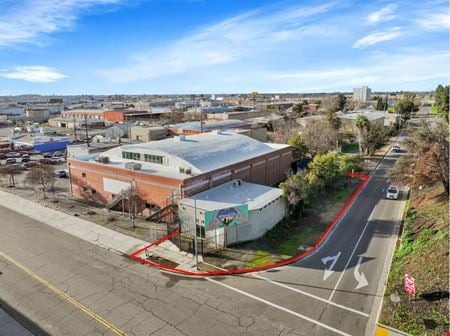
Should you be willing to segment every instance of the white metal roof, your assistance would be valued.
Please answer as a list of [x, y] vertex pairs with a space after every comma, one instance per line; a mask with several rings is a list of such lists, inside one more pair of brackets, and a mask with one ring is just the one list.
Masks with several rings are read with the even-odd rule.
[[182, 199], [179, 204], [194, 206], [194, 197], [196, 200], [196, 206], [201, 209], [209, 211], [231, 207], [242, 204], [248, 204], [248, 209], [250, 210], [259, 209], [283, 195], [281, 189], [241, 181], [240, 185], [237, 185], [236, 180], [230, 181], [216, 187], [200, 193], [188, 198]]
[[[244, 135], [237, 134], [234, 132], [226, 132], [222, 131], [217, 133], [213, 132], [189, 136], [172, 138], [140, 144], [125, 145], [106, 152], [102, 155], [110, 156], [111, 161], [123, 161], [122, 156], [123, 151], [145, 154], [158, 155], [166, 156], [168, 161], [167, 168], [178, 170], [181, 165], [185, 168], [190, 168], [197, 173], [204, 173], [237, 163], [287, 147], [289, 145], [271, 144], [263, 143]], [[155, 164], [150, 164], [153, 166], [162, 166]], [[143, 165], [149, 164], [144, 162]]]

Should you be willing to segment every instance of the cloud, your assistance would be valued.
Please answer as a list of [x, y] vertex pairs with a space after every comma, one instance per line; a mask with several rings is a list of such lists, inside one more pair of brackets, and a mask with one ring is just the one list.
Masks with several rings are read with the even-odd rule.
[[[393, 55], [386, 53], [374, 55], [357, 66], [327, 67], [305, 71], [281, 72], [272, 72], [266, 73], [259, 77], [259, 81], [270, 83], [269, 85], [275, 85], [272, 83], [283, 83], [285, 90], [298, 91], [309, 91], [314, 92], [340, 90], [349, 90], [353, 87], [367, 84], [375, 90], [395, 90], [409, 87], [416, 88], [420, 85], [427, 85], [431, 82], [436, 82], [447, 79], [442, 69], [448, 67], [449, 57], [447, 51], [439, 51], [432, 53], [426, 53], [416, 50], [409, 50]], [[385, 81], [388, 75], [389, 81]]]
[[442, 30], [446, 30], [447, 32], [450, 28], [450, 17], [448, 14], [444, 13], [434, 13], [432, 14], [424, 15], [423, 17], [415, 21], [420, 25], [420, 26], [426, 30], [435, 31]]
[[0, 72], [0, 77], [23, 80], [36, 83], [48, 83], [53, 82], [66, 77], [65, 75], [61, 73], [50, 67], [42, 66], [16, 66], [13, 71], [4, 71]]
[[369, 24], [375, 24], [381, 22], [389, 21], [394, 19], [397, 15], [394, 13], [397, 7], [397, 5], [391, 3], [377, 11], [374, 12], [367, 16], [367, 19]]
[[37, 38], [44, 34], [49, 34], [58, 31], [72, 28], [81, 12], [97, 5], [112, 5], [120, 3], [123, 0], [22, 0], [18, 0], [10, 7], [3, 8], [0, 17], [0, 47], [3, 46], [26, 42], [40, 43]]
[[208, 66], [229, 64], [236, 61], [250, 59], [255, 55], [274, 50], [283, 43], [291, 43], [305, 37], [312, 38], [322, 38], [323, 34], [312, 19], [316, 16], [329, 11], [333, 4], [329, 4], [307, 7], [298, 7], [274, 11], [259, 9], [230, 18], [209, 26], [204, 27], [188, 36], [179, 39], [161, 48], [155, 48], [143, 53], [133, 56], [128, 66], [100, 72], [104, 77], [115, 82], [123, 82], [150, 79], [191, 71]]
[[395, 27], [384, 31], [379, 31], [371, 33], [358, 40], [353, 44], [353, 48], [362, 48], [382, 42], [394, 39], [402, 35], [401, 27]]

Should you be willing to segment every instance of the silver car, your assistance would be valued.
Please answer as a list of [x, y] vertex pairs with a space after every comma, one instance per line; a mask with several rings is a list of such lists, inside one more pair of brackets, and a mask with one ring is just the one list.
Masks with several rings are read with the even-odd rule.
[[388, 187], [386, 194], [387, 199], [392, 199], [397, 200], [399, 196], [399, 190], [396, 186], [392, 185]]

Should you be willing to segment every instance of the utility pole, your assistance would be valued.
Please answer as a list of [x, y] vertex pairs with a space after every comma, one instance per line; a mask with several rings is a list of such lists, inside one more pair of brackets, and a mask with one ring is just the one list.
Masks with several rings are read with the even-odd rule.
[[200, 123], [201, 133], [203, 133], [203, 112], [201, 108], [200, 109]]
[[194, 195], [194, 247], [195, 259], [196, 269], [199, 270], [198, 261], [198, 248], [197, 229], [197, 207], [196, 198]]
[[85, 113], [84, 117], [85, 129], [86, 143], [89, 148], [88, 128], [87, 123], [87, 116]]
[[76, 125], [76, 120], [75, 115], [73, 115], [73, 119], [74, 133], [74, 139], [77, 140]]

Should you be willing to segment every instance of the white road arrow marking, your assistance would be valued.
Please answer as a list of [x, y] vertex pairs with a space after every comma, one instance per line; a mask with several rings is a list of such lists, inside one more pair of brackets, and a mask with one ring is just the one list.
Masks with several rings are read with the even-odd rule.
[[334, 271], [333, 269], [335, 265], [341, 254], [341, 252], [338, 252], [335, 256], [331, 256], [325, 257], [321, 259], [324, 265], [326, 265], [329, 261], [333, 261], [332, 262], [329, 267], [330, 268], [325, 268], [323, 280], [325, 281], [326, 279], [334, 273]]
[[363, 272], [359, 273], [359, 269], [361, 264], [363, 260], [363, 257], [360, 256], [357, 264], [354, 269], [354, 274], [355, 278], [358, 282], [358, 284], [355, 289], [359, 289], [364, 287], [368, 285], [368, 282]]

